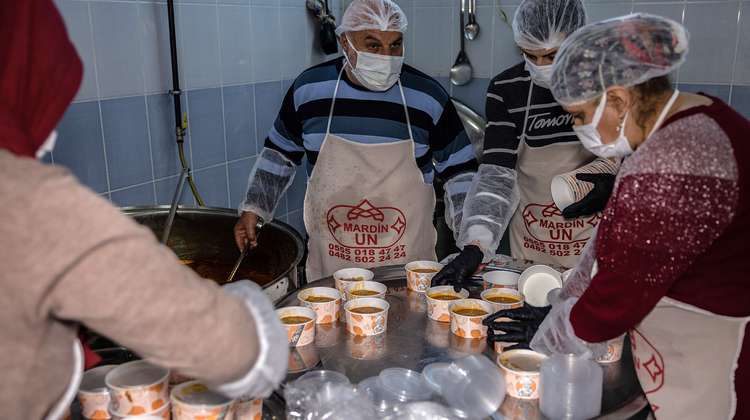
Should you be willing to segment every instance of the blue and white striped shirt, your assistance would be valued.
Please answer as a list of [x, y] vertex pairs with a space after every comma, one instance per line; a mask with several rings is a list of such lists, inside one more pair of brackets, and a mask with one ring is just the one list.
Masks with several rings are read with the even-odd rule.
[[[436, 80], [405, 64], [402, 71], [401, 78], [413, 132], [416, 161], [427, 183], [431, 183], [436, 173], [445, 181], [457, 173], [476, 170], [476, 163], [470, 142], [447, 92]], [[305, 155], [308, 163], [308, 172], [314, 166], [325, 135], [335, 85], [343, 64], [342, 57], [305, 70], [295, 81], [286, 94], [279, 114], [265, 142], [265, 146], [280, 152], [299, 165]], [[336, 98], [331, 132], [352, 141], [370, 144], [376, 144], [400, 141], [409, 137], [401, 94], [397, 85], [384, 92], [373, 92], [353, 84], [344, 71]]]

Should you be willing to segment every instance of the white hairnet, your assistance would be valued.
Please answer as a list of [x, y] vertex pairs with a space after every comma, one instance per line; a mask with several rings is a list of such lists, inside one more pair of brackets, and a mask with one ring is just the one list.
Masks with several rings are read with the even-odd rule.
[[632, 14], [585, 26], [567, 38], [556, 55], [551, 82], [551, 89], [557, 101], [562, 104], [567, 105], [582, 103], [601, 96], [609, 87], [616, 86], [629, 87], [637, 85], [653, 78], [669, 74], [683, 64], [688, 51], [688, 33], [681, 24], [663, 17], [645, 14]]
[[519, 47], [530, 50], [545, 50], [559, 48], [566, 37], [586, 24], [586, 14], [581, 0], [524, 0], [519, 6], [514, 16], [513, 23], [514, 40]]
[[354, 0], [347, 8], [342, 18], [341, 23], [336, 30], [336, 34], [339, 36], [346, 32], [369, 30], [392, 31], [404, 33], [408, 24], [407, 19], [405, 14], [399, 6], [391, 0]]

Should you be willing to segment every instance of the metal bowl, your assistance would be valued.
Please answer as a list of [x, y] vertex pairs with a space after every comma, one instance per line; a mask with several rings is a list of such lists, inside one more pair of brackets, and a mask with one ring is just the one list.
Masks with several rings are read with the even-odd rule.
[[[239, 256], [239, 252], [234, 240], [233, 229], [238, 217], [236, 210], [222, 208], [180, 207], [177, 211], [170, 237], [167, 244], [181, 260], [202, 275], [220, 283], [224, 281]], [[300, 286], [299, 267], [304, 254], [305, 247], [301, 237], [292, 227], [282, 222], [274, 221], [265, 225], [259, 232], [258, 247], [248, 252], [235, 277], [237, 279], [250, 279], [262, 286], [273, 300], [277, 299]], [[156, 206], [154, 207], [130, 207], [121, 209], [123, 213], [131, 217], [138, 223], [151, 229], [157, 237], [161, 236], [169, 211], [169, 206]]]

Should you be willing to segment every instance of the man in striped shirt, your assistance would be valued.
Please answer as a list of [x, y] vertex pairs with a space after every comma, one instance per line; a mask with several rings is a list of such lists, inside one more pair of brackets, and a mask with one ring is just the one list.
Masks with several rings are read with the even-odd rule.
[[513, 257], [564, 267], [572, 267], [600, 217], [598, 212], [605, 206], [615, 175], [597, 174], [579, 179], [595, 183], [595, 190], [583, 200], [561, 211], [554, 203], [550, 191], [550, 185], [553, 177], [576, 169], [591, 162], [595, 157], [583, 147], [572, 128], [573, 119], [554, 99], [549, 87], [553, 59], [557, 50], [566, 36], [585, 24], [585, 12], [581, 0], [524, 0], [519, 6], [513, 20], [514, 39], [523, 52], [524, 61], [504, 71], [492, 80], [488, 89], [486, 107], [487, 122], [483, 159], [465, 203], [457, 244], [463, 250], [456, 259], [434, 278], [433, 284], [461, 283], [470, 277], [482, 261], [487, 261], [495, 252], [508, 225]]
[[[406, 261], [407, 257], [434, 258], [434, 229], [431, 225], [434, 202], [432, 183], [436, 176], [446, 181], [446, 194], [465, 196], [476, 164], [470, 142], [447, 92], [436, 80], [411, 67], [403, 64], [403, 33], [406, 28], [406, 16], [392, 0], [354, 0], [347, 9], [337, 32], [344, 51], [344, 56], [308, 69], [297, 78], [286, 94], [280, 111], [251, 175], [247, 197], [241, 208], [242, 215], [235, 229], [235, 237], [239, 247], [256, 244], [257, 219], [271, 220], [278, 201], [292, 180], [295, 165], [305, 164], [310, 176], [305, 205], [305, 223], [309, 238], [309, 250], [314, 260], [318, 242], [325, 242], [315, 267], [308, 261], [308, 280], [330, 274], [333, 266], [363, 267]], [[414, 242], [431, 243], [419, 252]], [[352, 221], [366, 224], [353, 226]], [[339, 215], [342, 207], [348, 211]]]

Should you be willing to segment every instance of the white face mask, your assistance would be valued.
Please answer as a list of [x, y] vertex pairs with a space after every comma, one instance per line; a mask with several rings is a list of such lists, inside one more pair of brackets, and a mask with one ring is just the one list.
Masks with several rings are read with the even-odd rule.
[[[618, 137], [613, 143], [603, 144], [599, 133], [597, 127], [602, 117], [606, 104], [606, 100], [607, 96], [605, 92], [595, 112], [592, 122], [589, 124], [573, 127], [575, 132], [583, 144], [589, 151], [598, 156], [608, 158], [629, 156], [633, 151], [631, 145], [624, 133], [625, 127], [629, 112], [625, 116], [622, 124], [620, 128]], [[652, 129], [645, 139], [647, 139], [660, 127], [679, 95], [679, 91], [676, 88], [669, 100], [662, 110]]]
[[530, 61], [527, 57], [524, 57], [525, 61], [525, 69], [530, 72], [530, 76], [534, 83], [549, 90], [550, 86], [553, 70], [553, 65], [549, 65], [539, 66]]
[[357, 51], [347, 34], [347, 40], [350, 48], [356, 56], [356, 66], [351, 66], [351, 61], [345, 53], [345, 57], [356, 79], [366, 88], [373, 91], [385, 91], [391, 88], [399, 79], [404, 59], [404, 56], [390, 56]]
[[44, 142], [36, 152], [36, 158], [41, 159], [45, 155], [52, 152], [56, 144], [57, 134], [56, 130], [53, 130]]
[[627, 138], [624, 134], [624, 128], [629, 114], [627, 112], [620, 128], [618, 137], [614, 142], [606, 144], [603, 143], [597, 127], [602, 117], [606, 104], [606, 91], [596, 109], [591, 123], [579, 126], [574, 126], [573, 129], [581, 141], [584, 147], [597, 156], [606, 158], [623, 157], [631, 154], [633, 150]]

